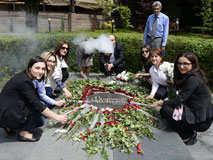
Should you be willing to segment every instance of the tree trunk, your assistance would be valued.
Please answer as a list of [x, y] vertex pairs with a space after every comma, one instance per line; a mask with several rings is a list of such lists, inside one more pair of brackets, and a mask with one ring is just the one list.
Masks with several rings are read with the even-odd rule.
[[38, 19], [39, 5], [41, 0], [23, 0], [25, 1], [26, 13], [26, 27], [28, 31], [33, 32], [38, 32]]

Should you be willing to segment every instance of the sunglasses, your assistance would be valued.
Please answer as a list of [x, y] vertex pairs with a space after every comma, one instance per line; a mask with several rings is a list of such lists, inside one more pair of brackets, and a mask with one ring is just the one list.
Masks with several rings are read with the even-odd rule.
[[150, 52], [147, 50], [145, 51], [141, 51], [142, 54]]
[[56, 61], [48, 60], [46, 61], [50, 63], [56, 64]]
[[192, 64], [193, 63], [189, 63], [185, 62], [183, 63], [179, 62], [178, 61], [177, 66], [181, 67], [179, 66], [183, 65], [184, 67], [187, 66], [188, 66]]
[[60, 48], [64, 50], [66, 49], [68, 52], [69, 48], [63, 47], [62, 47]]

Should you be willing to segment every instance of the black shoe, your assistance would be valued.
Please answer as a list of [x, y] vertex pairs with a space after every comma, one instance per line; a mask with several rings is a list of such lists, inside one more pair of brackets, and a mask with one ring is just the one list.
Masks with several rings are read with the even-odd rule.
[[33, 138], [30, 138], [24, 137], [20, 135], [18, 136], [18, 140], [22, 142], [34, 142], [39, 141], [40, 137], [39, 138], [34, 136], [34, 133], [32, 137]]
[[193, 132], [195, 133], [186, 141], [183, 142], [187, 145], [194, 145], [197, 141], [197, 132]]
[[16, 133], [16, 132], [10, 129], [9, 131], [8, 128], [4, 127], [2, 127], [7, 135], [15, 135]]

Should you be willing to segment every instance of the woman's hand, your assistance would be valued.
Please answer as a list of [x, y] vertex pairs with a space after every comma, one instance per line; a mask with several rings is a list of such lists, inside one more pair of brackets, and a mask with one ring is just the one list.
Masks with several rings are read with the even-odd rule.
[[80, 73], [83, 79], [87, 79], [87, 75], [82, 71]]
[[55, 105], [59, 107], [65, 104], [65, 100], [58, 100], [60, 101], [56, 101], [55, 104]]
[[56, 119], [57, 121], [63, 123], [61, 124], [65, 124], [68, 119], [69, 118], [65, 115], [57, 115]]
[[72, 98], [72, 95], [66, 87], [64, 87], [63, 90], [65, 94], [66, 97], [68, 98]]
[[143, 75], [140, 74], [142, 73], [137, 73], [135, 76], [136, 79], [140, 78], [138, 77]]
[[172, 84], [174, 84], [174, 82], [171, 78], [171, 80], [167, 80], [166, 82]]
[[156, 107], [161, 107], [163, 105], [163, 101], [161, 100], [159, 101], [157, 101], [151, 104], [151, 108]]
[[152, 95], [150, 95], [145, 98], [147, 99], [153, 99], [155, 97]]

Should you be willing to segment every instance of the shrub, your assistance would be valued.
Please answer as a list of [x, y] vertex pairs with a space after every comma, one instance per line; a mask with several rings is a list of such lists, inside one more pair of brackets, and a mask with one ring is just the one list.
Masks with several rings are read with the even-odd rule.
[[[32, 56], [39, 55], [44, 51], [48, 50], [52, 50], [60, 40], [64, 40], [68, 41], [70, 48], [68, 64], [70, 68], [70, 72], [78, 72], [77, 65], [75, 56], [76, 46], [72, 42], [73, 38], [80, 35], [80, 32], [74, 32], [70, 33], [60, 33], [42, 34], [15, 36], [0, 36], [0, 64], [6, 67], [15, 72], [16, 71], [23, 70], [26, 66], [28, 61]], [[192, 37], [182, 36], [177, 36], [169, 35], [168, 42], [166, 48], [166, 52], [164, 59], [167, 61], [173, 62], [177, 54], [182, 52], [189, 51], [194, 52], [198, 57], [201, 67], [205, 72], [212, 83], [213, 81], [213, 70], [209, 69], [212, 68], [213, 56], [213, 48], [212, 39], [206, 39], [196, 36]], [[126, 69], [131, 72], [135, 73], [141, 70], [140, 55], [140, 47], [142, 46], [142, 42], [143, 34], [131, 31], [127, 31], [123, 32], [116, 32], [117, 40], [124, 44], [125, 52], [125, 57]], [[94, 58], [94, 65], [92, 68], [92, 72], [100, 72], [99, 67], [99, 57], [97, 52]], [[87, 32], [85, 35], [89, 37], [93, 37], [96, 38], [105, 31], [103, 30], [99, 30], [94, 32]], [[2, 70], [1, 66], [0, 70]]]

